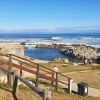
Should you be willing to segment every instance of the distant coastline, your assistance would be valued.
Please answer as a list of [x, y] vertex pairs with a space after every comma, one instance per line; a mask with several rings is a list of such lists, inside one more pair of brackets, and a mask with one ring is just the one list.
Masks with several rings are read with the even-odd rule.
[[42, 44], [40, 43], [48, 45], [56, 44], [69, 45], [69, 46], [72, 45], [84, 45], [93, 47], [98, 48], [100, 48], [100, 35], [98, 34], [88, 34], [90, 33], [84, 34], [78, 34], [80, 33], [74, 34], [76, 33], [72, 34], [44, 34], [40, 33], [36, 34], [32, 34], [24, 33], [26, 34], [22, 33], [24, 34], [0, 34], [0, 45], [3, 44], [20, 44], [21, 42], [25, 42], [25, 49], [26, 47], [24, 54], [25, 52], [25, 56], [28, 56], [36, 59], [45, 60], [51, 60], [49, 61], [56, 59], [56, 57], [58, 58], [62, 57], [60, 58], [65, 58], [67, 57], [59, 53], [59, 51], [55, 50], [51, 50], [47, 49], [43, 50], [42, 49], [40, 50], [35, 48], [35, 46], [38, 44]]
[[27, 45], [31, 44], [32, 45], [36, 45], [38, 43], [51, 44], [55, 43], [56, 44], [64, 44], [68, 45], [77, 44], [84, 44], [90, 46], [96, 47], [99, 48], [100, 46], [100, 34], [96, 33], [98, 34], [94, 33], [90, 34], [90, 33], [81, 34], [77, 33], [69, 34], [68, 33], [66, 34], [60, 33], [62, 34], [58, 33], [59, 34], [55, 33], [57, 34], [49, 33], [47, 33], [43, 34], [42, 32], [40, 33], [35, 34], [33, 33], [34, 34], [24, 33], [16, 34], [18, 33], [10, 34], [0, 34], [0, 43], [17, 43], [26, 42]]

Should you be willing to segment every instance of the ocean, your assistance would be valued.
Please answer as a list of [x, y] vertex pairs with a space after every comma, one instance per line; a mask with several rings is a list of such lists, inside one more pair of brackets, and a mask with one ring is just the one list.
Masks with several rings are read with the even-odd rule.
[[[22, 33], [18, 34], [20, 33], [6, 34], [2, 34], [1, 32], [0, 37], [0, 43], [15, 43], [26, 42], [28, 48], [25, 50], [25, 54], [26, 56], [30, 56], [30, 57], [42, 60], [51, 60], [49, 61], [56, 59], [54, 58], [64, 57], [65, 57], [65, 56], [59, 53], [58, 50], [54, 49], [38, 49], [34, 47], [37, 43], [43, 43], [50, 44], [54, 43], [59, 44], [64, 44], [68, 45], [75, 44], [83, 44], [91, 46], [98, 48], [100, 48], [100, 35], [99, 33], [95, 33], [89, 34], [91, 33], [87, 33], [81, 34], [83, 33], [63, 34], [58, 33], [60, 34], [54, 33], [56, 34], [52, 33], [37, 33], [31, 34], [33, 33], [29, 34], [31, 33]], [[33, 45], [28, 45], [28, 44], [32, 44]]]

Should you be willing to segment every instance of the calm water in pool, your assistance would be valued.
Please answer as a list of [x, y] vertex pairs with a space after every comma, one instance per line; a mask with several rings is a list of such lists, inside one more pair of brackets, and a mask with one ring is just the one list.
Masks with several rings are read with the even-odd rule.
[[34, 48], [28, 48], [25, 50], [25, 54], [26, 56], [30, 56], [30, 57], [42, 60], [47, 60], [51, 61], [57, 58], [65, 58], [65, 56], [59, 53], [60, 52], [56, 49], [42, 49], [36, 48], [32, 47]]

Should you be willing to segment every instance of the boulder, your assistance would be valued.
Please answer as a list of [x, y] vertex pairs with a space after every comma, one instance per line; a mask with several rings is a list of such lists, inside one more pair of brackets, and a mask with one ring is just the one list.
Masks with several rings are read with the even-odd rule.
[[89, 46], [83, 45], [74, 45], [76, 46], [72, 45], [73, 46], [67, 46], [67, 47], [63, 49], [64, 48], [60, 49], [60, 53], [61, 53], [67, 56], [78, 59], [83, 60], [85, 59], [83, 58], [90, 59], [95, 59], [99, 56], [100, 52], [97, 52], [99, 51], [95, 48]]
[[49, 46], [46, 44], [38, 44], [37, 43], [36, 48], [47, 48]]
[[58, 58], [53, 61], [55, 61], [61, 63], [69, 63], [69, 60], [66, 58]]

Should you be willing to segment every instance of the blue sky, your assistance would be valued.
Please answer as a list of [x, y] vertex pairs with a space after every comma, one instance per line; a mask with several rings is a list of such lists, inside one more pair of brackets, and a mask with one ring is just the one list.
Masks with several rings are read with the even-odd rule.
[[45, 30], [43, 29], [52, 30], [61, 30], [70, 31], [72, 28], [75, 32], [75, 30], [88, 30], [92, 28], [93, 29], [100, 29], [100, 0], [0, 0], [0, 29], [15, 30], [23, 30], [27, 29], [31, 30], [32, 29], [40, 29]]

